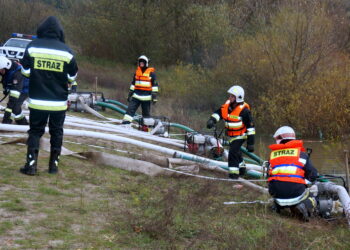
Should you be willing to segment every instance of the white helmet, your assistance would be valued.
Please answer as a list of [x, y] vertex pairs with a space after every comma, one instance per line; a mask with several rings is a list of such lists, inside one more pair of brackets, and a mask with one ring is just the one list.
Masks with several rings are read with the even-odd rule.
[[10, 69], [12, 64], [12, 62], [7, 58], [3, 56], [0, 56], [0, 69]]
[[287, 126], [282, 126], [276, 131], [273, 137], [276, 141], [277, 144], [280, 144], [281, 141], [287, 139], [295, 140], [296, 139], [295, 132], [291, 127]]
[[228, 93], [234, 95], [236, 98], [236, 102], [239, 103], [243, 102], [244, 100], [244, 89], [241, 87], [237, 85], [235, 85], [231, 87], [228, 91]]
[[141, 55], [138, 59], [138, 61], [142, 60], [146, 61], [146, 67], [148, 67], [148, 64], [149, 60], [145, 55]]

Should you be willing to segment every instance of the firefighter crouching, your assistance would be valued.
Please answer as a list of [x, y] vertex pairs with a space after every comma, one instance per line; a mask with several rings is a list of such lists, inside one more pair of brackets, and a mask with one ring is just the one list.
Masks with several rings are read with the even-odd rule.
[[314, 168], [308, 155], [303, 147], [303, 140], [296, 140], [295, 131], [290, 127], [284, 126], [275, 131], [274, 138], [277, 143], [269, 146], [272, 151], [270, 155], [270, 164], [268, 181], [269, 185], [269, 192], [274, 199], [276, 212], [279, 212], [281, 208], [286, 207], [291, 208], [292, 212], [300, 215], [304, 221], [308, 221], [310, 216], [316, 207], [316, 199], [310, 193], [307, 184], [316, 180], [318, 174], [316, 169]]
[[67, 82], [74, 82], [76, 78], [78, 69], [73, 53], [69, 47], [65, 44], [63, 30], [59, 22], [56, 17], [50, 16], [37, 29], [37, 38], [28, 44], [21, 62], [22, 66], [22, 74], [30, 79], [28, 104], [30, 112], [30, 128], [28, 132], [27, 149], [27, 157], [25, 166], [19, 170], [24, 174], [31, 175], [35, 175], [37, 171], [37, 162], [39, 150], [39, 142], [41, 137], [44, 133], [46, 124], [49, 123], [50, 142], [51, 146], [49, 166], [49, 173], [54, 174], [58, 172], [58, 163], [62, 145], [63, 137], [63, 126], [67, 109], [68, 87]]
[[23, 113], [21, 107], [23, 103], [28, 96], [28, 91], [29, 79], [22, 76], [21, 71], [21, 65], [16, 62], [11, 61], [7, 58], [3, 56], [0, 56], [0, 73], [2, 77], [3, 92], [4, 96], [9, 95], [9, 100], [6, 107], [2, 123], [7, 124], [12, 124], [12, 117], [18, 125], [29, 125]]
[[233, 86], [228, 90], [229, 98], [221, 107], [221, 108], [214, 112], [207, 123], [207, 128], [212, 128], [221, 119], [225, 121], [226, 135], [229, 136], [229, 155], [228, 159], [229, 173], [229, 177], [236, 180], [240, 175], [244, 175], [246, 170], [245, 164], [240, 149], [243, 143], [247, 140], [247, 149], [250, 153], [254, 151], [254, 146], [255, 130], [252, 117], [250, 110], [250, 106], [244, 102], [244, 89], [239, 86]]
[[148, 67], [149, 60], [144, 54], [138, 58], [138, 66], [135, 73], [130, 87], [129, 94], [127, 100], [129, 103], [126, 113], [123, 118], [123, 124], [129, 124], [133, 121], [133, 117], [140, 104], [142, 108], [142, 114], [143, 118], [150, 118], [151, 101], [154, 105], [157, 102], [158, 84], [156, 80], [155, 69], [152, 67]]

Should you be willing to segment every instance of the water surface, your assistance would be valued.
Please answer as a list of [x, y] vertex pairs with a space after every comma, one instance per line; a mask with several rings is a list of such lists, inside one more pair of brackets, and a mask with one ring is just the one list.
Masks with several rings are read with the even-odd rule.
[[[313, 151], [311, 155], [311, 160], [313, 164], [318, 170], [321, 174], [345, 174], [345, 155], [344, 150], [350, 151], [350, 140], [336, 141], [338, 142], [332, 141], [322, 140], [315, 138], [317, 139], [305, 139], [304, 144], [305, 148], [311, 148]], [[268, 159], [269, 151], [270, 153], [268, 146], [274, 143], [273, 137], [265, 136], [256, 137], [256, 151], [255, 153], [264, 159]]]

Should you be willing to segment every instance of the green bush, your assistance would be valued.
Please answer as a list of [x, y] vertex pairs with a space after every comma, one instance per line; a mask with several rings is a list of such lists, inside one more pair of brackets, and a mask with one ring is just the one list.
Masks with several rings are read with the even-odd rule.
[[337, 29], [339, 24], [332, 19], [323, 5], [317, 5], [304, 9], [293, 8], [289, 5], [280, 8], [276, 15], [270, 17], [270, 25], [265, 25], [257, 32], [250, 35], [243, 34], [232, 41], [226, 55], [215, 70], [218, 80], [222, 87], [230, 75], [232, 84], [238, 83], [246, 89], [246, 100], [252, 105], [257, 127], [261, 131], [271, 132], [281, 125], [291, 125], [299, 132], [307, 136], [316, 136], [321, 131], [324, 135], [332, 137], [349, 132], [350, 119], [349, 110], [350, 103], [348, 81], [348, 69], [344, 66], [348, 63], [345, 55], [335, 38], [339, 36]]

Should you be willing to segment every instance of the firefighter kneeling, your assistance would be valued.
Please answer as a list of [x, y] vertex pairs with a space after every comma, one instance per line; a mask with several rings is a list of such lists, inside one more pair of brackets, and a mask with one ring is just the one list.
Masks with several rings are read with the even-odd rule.
[[296, 140], [295, 132], [291, 127], [283, 126], [275, 132], [274, 137], [276, 144], [271, 145], [268, 147], [272, 150], [269, 161], [270, 165], [268, 183], [269, 181], [269, 192], [275, 200], [274, 208], [279, 213], [282, 208], [290, 208], [293, 213], [299, 215], [304, 221], [308, 221], [310, 216], [316, 207], [316, 199], [312, 195], [307, 187], [307, 183], [316, 181], [317, 175], [317, 170], [314, 168], [308, 155], [303, 147], [303, 140]]

